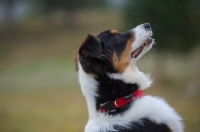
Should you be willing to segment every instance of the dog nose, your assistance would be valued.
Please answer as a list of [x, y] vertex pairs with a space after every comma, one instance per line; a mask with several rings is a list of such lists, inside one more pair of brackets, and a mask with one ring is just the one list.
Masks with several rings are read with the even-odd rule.
[[144, 23], [143, 26], [145, 29], [151, 29], [151, 27], [149, 23]]

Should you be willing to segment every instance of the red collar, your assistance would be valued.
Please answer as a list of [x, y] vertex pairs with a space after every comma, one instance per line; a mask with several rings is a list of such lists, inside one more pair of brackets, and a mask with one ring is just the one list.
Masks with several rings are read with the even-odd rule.
[[116, 99], [117, 100], [107, 102], [102, 104], [100, 104], [100, 107], [99, 112], [102, 113], [107, 112], [105, 113], [109, 112], [113, 112], [116, 111], [117, 108], [121, 108], [122, 107], [134, 99], [138, 98], [143, 96], [143, 92], [142, 90], [139, 90], [135, 91], [128, 95], [124, 96], [121, 97]]

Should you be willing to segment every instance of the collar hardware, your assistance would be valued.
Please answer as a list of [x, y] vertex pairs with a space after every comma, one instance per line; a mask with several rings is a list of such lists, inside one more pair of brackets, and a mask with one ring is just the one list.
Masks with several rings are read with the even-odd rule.
[[132, 100], [143, 96], [143, 92], [142, 90], [138, 90], [136, 91], [135, 91], [128, 95], [120, 97], [113, 101], [109, 101], [105, 103], [101, 104], [100, 105], [99, 112], [102, 113], [112, 113], [116, 111], [118, 107], [119, 108], [120, 108], [124, 106], [128, 103], [132, 101]]

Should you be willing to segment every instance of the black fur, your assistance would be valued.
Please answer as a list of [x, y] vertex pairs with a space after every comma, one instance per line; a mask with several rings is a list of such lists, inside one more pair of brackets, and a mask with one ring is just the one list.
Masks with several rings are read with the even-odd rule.
[[129, 32], [130, 31], [124, 33], [120, 33], [114, 34], [110, 33], [110, 30], [107, 30], [102, 32], [98, 35], [97, 36], [97, 37], [105, 47], [107, 49], [111, 51], [112, 51], [112, 53], [114, 52], [118, 55], [119, 59], [122, 52], [123, 52], [129, 39], [131, 38], [133, 34]]
[[95, 37], [91, 35], [88, 35], [86, 39], [83, 43], [80, 49], [79, 48], [79, 53], [85, 56], [97, 57], [101, 55], [102, 53], [102, 48], [100, 43], [98, 39]]
[[99, 75], [103, 74], [107, 71], [112, 72], [116, 72], [113, 67], [112, 64], [112, 54], [109, 50], [105, 49], [103, 49], [102, 54], [100, 56], [96, 57], [89, 56], [85, 56], [81, 54], [79, 54], [79, 60], [85, 72], [91, 74]]
[[[115, 129], [119, 131], [116, 132], [171, 132], [170, 128], [165, 124], [164, 123], [158, 124], [153, 121], [151, 121], [151, 120], [147, 118], [144, 118], [139, 121], [141, 122], [132, 122], [130, 126], [128, 127], [130, 128], [126, 128], [119, 126], [114, 126]], [[111, 132], [113, 131], [109, 131], [107, 132]]]
[[[108, 75], [104, 74], [106, 75], [99, 76], [96, 78], [97, 82], [99, 82], [98, 90], [97, 91], [98, 97], [95, 97], [96, 101], [96, 109], [99, 110], [99, 105], [109, 101], [113, 101], [118, 98], [122, 96], [124, 96], [128, 95], [134, 91], [138, 90], [138, 88], [139, 88], [137, 84], [129, 84], [122, 82], [124, 81], [119, 80], [115, 80], [108, 77]], [[108, 114], [113, 115], [117, 114], [122, 113], [128, 109], [131, 103], [130, 101], [130, 103], [125, 105], [124, 107], [116, 109], [116, 111]]]
[[[113, 66], [113, 55], [115, 52], [120, 59], [121, 52], [122, 54], [128, 42], [133, 36], [133, 34], [128, 31], [129, 32], [122, 33], [112, 34], [110, 30], [108, 30], [101, 32], [97, 37], [90, 35], [88, 35], [84, 42], [82, 44], [79, 50], [79, 60], [85, 72], [97, 75], [96, 79], [99, 83], [98, 92], [97, 90], [98, 97], [94, 97], [96, 98], [96, 109], [99, 110], [99, 105], [108, 101], [112, 101], [119, 97], [127, 95], [138, 89], [138, 85], [136, 84], [127, 84], [120, 80], [116, 80], [110, 79], [107, 75], [107, 73], [117, 73]], [[122, 108], [117, 109], [115, 112], [111, 113], [112, 115], [121, 113], [129, 108], [129, 107], [131, 103], [128, 104]]]
[[110, 30], [106, 30], [106, 31], [100, 33], [97, 37], [90, 35], [88, 35], [84, 42], [82, 44], [78, 52], [80, 62], [85, 72], [96, 75], [105, 74], [106, 72], [113, 73], [117, 73], [117, 72], [113, 67], [112, 60], [113, 54], [114, 52], [118, 55], [119, 59], [122, 52], [123, 52], [129, 39], [133, 36], [132, 35], [130, 32], [123, 33], [113, 34], [110, 33]]

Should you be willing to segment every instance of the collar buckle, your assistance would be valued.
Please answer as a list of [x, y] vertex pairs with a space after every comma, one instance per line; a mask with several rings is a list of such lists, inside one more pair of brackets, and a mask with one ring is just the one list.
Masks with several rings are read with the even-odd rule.
[[100, 108], [99, 110], [101, 113], [105, 113], [103, 112], [108, 113], [112, 113], [116, 111], [116, 110], [112, 102], [108, 101], [108, 102], [101, 104], [100, 103]]

